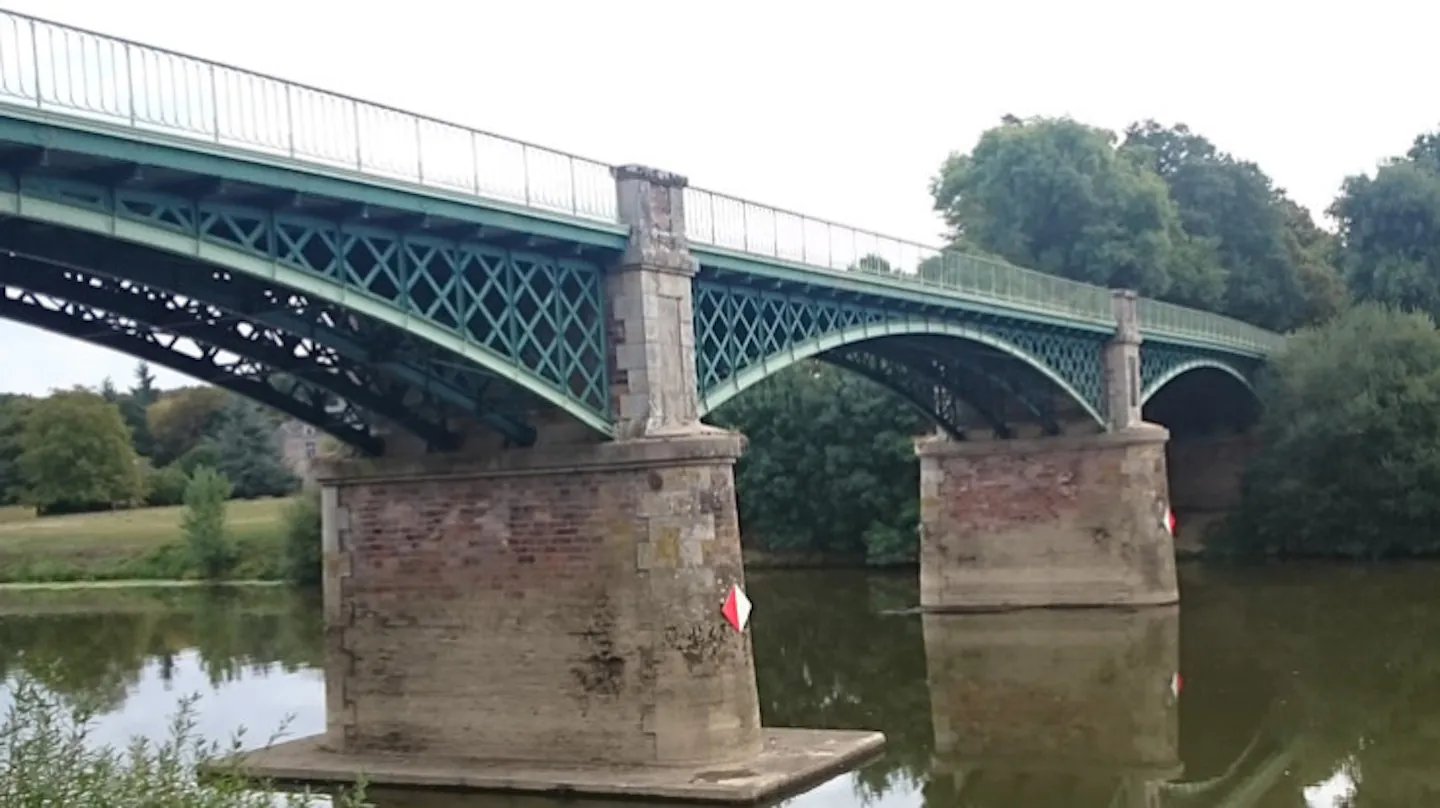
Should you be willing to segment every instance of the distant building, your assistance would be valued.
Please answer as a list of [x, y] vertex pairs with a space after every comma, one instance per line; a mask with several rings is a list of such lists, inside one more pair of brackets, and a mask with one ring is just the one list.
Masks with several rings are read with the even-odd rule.
[[319, 450], [320, 433], [312, 426], [292, 418], [284, 421], [279, 428], [280, 436], [281, 454], [284, 461], [306, 486], [314, 482], [314, 462]]

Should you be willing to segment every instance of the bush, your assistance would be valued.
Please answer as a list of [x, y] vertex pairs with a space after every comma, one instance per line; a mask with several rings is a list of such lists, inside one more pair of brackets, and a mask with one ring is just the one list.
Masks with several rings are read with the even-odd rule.
[[[247, 782], [233, 766], [222, 762], [221, 745], [205, 742], [195, 735], [194, 698], [184, 699], [171, 722], [169, 738], [155, 744], [138, 738], [123, 750], [95, 743], [91, 735], [95, 710], [87, 705], [67, 706], [60, 698], [27, 679], [18, 679], [11, 690], [12, 702], [0, 726], [0, 806], [56, 806], [60, 808], [197, 808], [298, 808], [312, 804], [316, 796], [310, 792], [289, 793], [278, 799], [271, 784], [263, 781]], [[337, 808], [350, 808], [365, 804], [363, 783], [343, 791], [334, 799]], [[236, 736], [225, 753], [240, 751], [243, 736]]]
[[147, 478], [147, 488], [146, 503], [151, 506], [172, 506], [182, 504], [189, 481], [189, 477], [184, 470], [173, 464], [172, 465], [150, 471]]
[[1374, 304], [1355, 307], [1324, 326], [1297, 333], [1271, 361], [1258, 390], [1265, 410], [1256, 431], [1260, 446], [1246, 469], [1239, 508], [1217, 540], [1216, 549], [1247, 555], [1318, 555], [1371, 558], [1440, 552], [1440, 535], [1433, 526], [1440, 521], [1440, 333], [1427, 315], [1403, 313]]
[[319, 489], [312, 487], [304, 490], [287, 505], [284, 515], [286, 577], [297, 583], [305, 585], [315, 585], [320, 583], [322, 578], [322, 514]]
[[195, 470], [185, 491], [185, 512], [182, 519], [182, 529], [186, 539], [192, 562], [203, 578], [210, 580], [225, 579], [233, 569], [238, 559], [238, 553], [226, 531], [226, 504], [231, 492], [229, 481], [212, 468], [202, 465]]

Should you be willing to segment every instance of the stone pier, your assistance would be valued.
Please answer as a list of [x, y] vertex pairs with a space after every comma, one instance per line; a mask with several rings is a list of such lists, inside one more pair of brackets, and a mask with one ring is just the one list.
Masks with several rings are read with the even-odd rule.
[[940, 611], [996, 610], [1031, 607], [1064, 607], [1171, 604], [1178, 601], [1173, 542], [1165, 520], [1169, 503], [1165, 448], [1169, 431], [1140, 419], [1139, 334], [1133, 292], [1119, 291], [1113, 299], [1118, 331], [1104, 354], [1108, 423], [1104, 432], [1006, 440], [960, 441], [937, 435], [916, 442], [920, 466], [921, 608]]
[[251, 774], [294, 781], [350, 781], [361, 773], [378, 785], [749, 803], [798, 791], [878, 753], [885, 739], [877, 732], [762, 728], [750, 636], [728, 623], [721, 608], [735, 587], [745, 587], [732, 472], [744, 437], [699, 424], [690, 317], [693, 266], [683, 234], [682, 178], [632, 166], [617, 170], [620, 211], [631, 224], [631, 247], [606, 282], [615, 440], [585, 439], [563, 424], [544, 430], [533, 448], [419, 455], [336, 462], [322, 473], [327, 721], [325, 734], [250, 754], [243, 765]]

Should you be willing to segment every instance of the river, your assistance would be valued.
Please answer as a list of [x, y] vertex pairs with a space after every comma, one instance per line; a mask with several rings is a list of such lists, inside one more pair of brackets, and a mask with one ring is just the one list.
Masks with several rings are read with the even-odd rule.
[[[1185, 563], [1181, 569], [1183, 608], [1134, 612], [1038, 611], [998, 615], [922, 616], [909, 611], [919, 600], [914, 573], [762, 571], [748, 576], [755, 607], [752, 626], [763, 715], [767, 725], [880, 729], [889, 737], [884, 758], [787, 802], [796, 807], [1079, 808], [1420, 806], [1440, 790], [1440, 565], [1211, 567]], [[105, 710], [96, 737], [120, 743], [136, 733], [161, 737], [180, 696], [199, 693], [199, 731], [223, 740], [243, 725], [254, 746], [287, 721], [291, 736], [323, 729], [322, 631], [318, 597], [280, 590], [91, 590], [0, 592], [0, 674], [35, 673], [57, 690], [100, 698]], [[377, 792], [371, 798], [379, 808], [550, 808], [550, 801]]]

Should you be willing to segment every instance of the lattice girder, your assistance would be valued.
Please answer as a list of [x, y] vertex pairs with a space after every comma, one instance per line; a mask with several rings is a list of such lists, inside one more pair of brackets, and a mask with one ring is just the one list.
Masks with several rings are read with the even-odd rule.
[[0, 317], [55, 332], [130, 355], [205, 381], [299, 419], [370, 455], [382, 454], [384, 444], [357, 409], [347, 401], [337, 400], [328, 392], [284, 371], [232, 354], [202, 341], [167, 333], [114, 312], [37, 293], [21, 287], [0, 283]]
[[[902, 361], [869, 345], [865, 348], [850, 347], [838, 349], [821, 355], [822, 360], [871, 380], [903, 398], [925, 414], [947, 433], [962, 440], [970, 426], [972, 407], [968, 406], [955, 391], [955, 380], [946, 378], [947, 366], [940, 362], [916, 362], [916, 356], [906, 357], [911, 361]], [[988, 419], [989, 415], [981, 412], [981, 417]]]
[[[370, 376], [396, 389], [390, 393], [388, 412], [376, 412], [403, 425], [409, 412], [435, 411], [439, 401], [449, 405], [451, 415], [477, 418], [519, 445], [530, 445], [536, 437], [532, 427], [500, 410], [492, 391], [506, 389], [493, 376], [473, 363], [447, 361], [447, 353], [404, 332], [330, 303], [246, 276], [144, 248], [82, 233], [12, 221], [0, 223], [0, 247], [30, 253], [112, 278], [126, 279], [194, 301], [201, 301], [234, 316], [316, 342], [347, 358], [352, 368], [367, 368]], [[442, 437], [428, 427], [415, 432], [437, 447], [453, 444], [453, 436]], [[400, 403], [401, 386], [410, 388], [409, 400]], [[325, 379], [311, 379], [323, 387]]]
[[891, 339], [907, 351], [921, 352], [965, 374], [967, 387], [961, 393], [963, 399], [980, 411], [989, 413], [987, 421], [1000, 437], [1012, 437], [1016, 427], [1022, 423], [1037, 423], [1045, 434], [1058, 434], [1061, 429], [1054, 406], [1058, 392], [1050, 380], [1031, 366], [988, 346], [947, 337], [917, 336]]
[[118, 279], [13, 255], [0, 254], [0, 283], [112, 313], [173, 336], [190, 339], [295, 377], [306, 384], [333, 394], [330, 405], [340, 400], [386, 419], [425, 439], [429, 445], [443, 449], [458, 446], [458, 438], [446, 428], [446, 408], [431, 396], [387, 378], [321, 344], [272, 327], [230, 315], [204, 302], [182, 298], [135, 281]]
[[923, 334], [930, 327], [937, 333], [965, 331], [994, 345], [1007, 347], [1006, 363], [1032, 364], [1043, 379], [1047, 373], [1070, 390], [1078, 402], [1100, 421], [1105, 411], [1103, 349], [1111, 334], [1085, 329], [1069, 328], [938, 305], [919, 307], [881, 296], [851, 295], [843, 298], [826, 289], [812, 286], [769, 288], [720, 281], [702, 274], [694, 285], [694, 315], [698, 383], [705, 400], [724, 385], [734, 385], [743, 373], [750, 383], [757, 368], [762, 376], [787, 366], [786, 356], [800, 358], [806, 348], [843, 334], [852, 334], [857, 341], [888, 332]]
[[295, 212], [188, 198], [178, 195], [23, 172], [0, 178], [27, 196], [146, 225], [205, 244], [228, 248], [335, 283], [349, 295], [357, 295], [392, 308], [400, 319], [419, 320], [515, 369], [507, 379], [542, 390], [594, 416], [595, 425], [609, 420], [609, 385], [601, 267], [585, 260], [498, 247], [475, 239], [451, 238], [418, 229], [414, 231], [324, 219]]
[[1146, 341], [1141, 344], [1141, 375], [1142, 401], [1149, 399], [1180, 373], [1199, 368], [1212, 368], [1228, 374], [1247, 387], [1252, 385], [1252, 378], [1260, 363], [1257, 359], [1243, 359], [1232, 354], [1188, 346], [1174, 345]]

